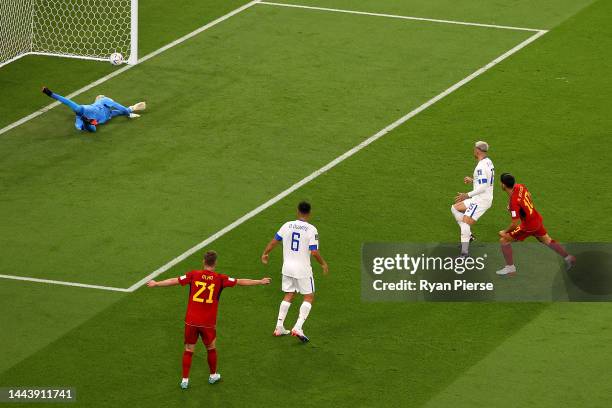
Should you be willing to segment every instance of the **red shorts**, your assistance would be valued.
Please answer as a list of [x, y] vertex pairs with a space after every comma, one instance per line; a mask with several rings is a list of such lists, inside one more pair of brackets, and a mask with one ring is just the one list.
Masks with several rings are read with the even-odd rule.
[[184, 342], [186, 344], [196, 344], [198, 340], [198, 337], [201, 337], [203, 342], [206, 346], [210, 345], [216, 338], [216, 328], [212, 327], [202, 327], [192, 326], [185, 323]]
[[522, 225], [517, 226], [516, 228], [512, 230], [509, 234], [514, 240], [519, 241], [524, 241], [528, 236], [540, 237], [546, 235], [547, 231], [543, 224], [540, 224], [539, 228], [529, 231], [522, 228]]

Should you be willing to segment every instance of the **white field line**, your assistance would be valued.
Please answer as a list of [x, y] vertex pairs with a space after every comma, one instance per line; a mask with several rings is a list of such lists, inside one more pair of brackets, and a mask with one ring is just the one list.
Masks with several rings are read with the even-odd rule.
[[[182, 37], [154, 51], [139, 59], [137, 65], [148, 60], [166, 51], [207, 30], [258, 3], [259, 0], [254, 0], [218, 18]], [[73, 98], [103, 83], [132, 68], [136, 65], [125, 65], [125, 66], [67, 95], [68, 98]], [[0, 135], [5, 133], [39, 116], [59, 105], [59, 102], [54, 102], [0, 129]]]
[[190, 256], [213, 242], [263, 211], [306, 184], [320, 176], [401, 125], [480, 75], [487, 71], [518, 51], [530, 44], [546, 33], [547, 31], [541, 30], [516, 46], [447, 89], [389, 125], [379, 131], [351, 149], [272, 198], [233, 222], [151, 273], [128, 288], [129, 291], [134, 291], [150, 280], [165, 272]]
[[382, 17], [429, 22], [470, 26], [500, 29], [514, 30], [535, 32], [546, 31], [546, 30], [510, 26], [468, 22], [450, 20], [427, 18], [408, 16], [358, 11], [352, 10], [329, 8], [294, 4], [263, 1], [261, 1], [257, 4], [274, 6], [295, 8], [313, 10], [361, 15]]
[[125, 292], [130, 292], [130, 290], [123, 288], [112, 287], [97, 285], [86, 284], [73, 282], [61, 281], [28, 277], [17, 276], [11, 275], [1, 275], [0, 273], [0, 278], [7, 279], [32, 282], [52, 284], [58, 285], [78, 287], [85, 288], [97, 289], [110, 291]]
[[[409, 120], [442, 99], [528, 45], [535, 41], [547, 32], [546, 30], [538, 30], [535, 34], [447, 89], [389, 125], [346, 152], [261, 205], [244, 215], [198, 244], [178, 256], [143, 278], [128, 288], [118, 288], [69, 282], [5, 275], [0, 275], [1, 278], [47, 283], [124, 292], [133, 292], [142, 286], [148, 281], [162, 274], [195, 253], [276, 203], [306, 184], [323, 174]], [[208, 28], [255, 4], [260, 1], [253, 1], [234, 11], [183, 37], [181, 42], [204, 30], [208, 25]], [[179, 43], [175, 42], [167, 45], [139, 60], [140, 63]], [[115, 76], [133, 66], [127, 66], [111, 74]], [[444, 22], [447, 20], [432, 20], [438, 22]], [[264, 2], [260, 4], [270, 4]], [[91, 85], [88, 89], [96, 85]]]

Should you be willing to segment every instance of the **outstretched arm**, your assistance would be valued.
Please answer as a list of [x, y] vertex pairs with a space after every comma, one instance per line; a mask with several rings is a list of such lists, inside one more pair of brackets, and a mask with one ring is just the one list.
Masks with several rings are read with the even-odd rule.
[[79, 115], [83, 115], [84, 110], [82, 106], [76, 103], [71, 100], [53, 92], [49, 89], [47, 87], [43, 87], [42, 92], [53, 99], [54, 99], [69, 107], [75, 114]]
[[324, 275], [326, 275], [329, 273], [329, 269], [327, 264], [325, 260], [323, 258], [318, 250], [312, 250], [311, 253], [312, 255], [322, 267]]
[[247, 279], [237, 279], [237, 285], [242, 286], [250, 286], [263, 285], [267, 285], [271, 282], [271, 278], [267, 277], [259, 280]]
[[277, 246], [280, 241], [275, 237], [269, 242], [264, 251], [261, 257], [261, 259], [262, 263], [267, 264], [269, 260], [269, 255], [272, 250]]
[[147, 286], [150, 287], [157, 287], [174, 286], [179, 284], [179, 279], [175, 277], [176, 278], [171, 278], [161, 281], [157, 282], [154, 280], [147, 282]]

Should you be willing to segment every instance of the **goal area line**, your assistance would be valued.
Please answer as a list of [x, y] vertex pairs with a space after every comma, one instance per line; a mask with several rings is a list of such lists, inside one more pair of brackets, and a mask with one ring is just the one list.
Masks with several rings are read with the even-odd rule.
[[[511, 29], [534, 32], [534, 34], [432, 98], [385, 127], [317, 170], [244, 215], [147, 275], [129, 287], [125, 288], [37, 278], [13, 275], [0, 275], [0, 278], [102, 290], [122, 292], [133, 292], [143, 286], [150, 280], [162, 274], [213, 242], [225, 235], [297, 190], [330, 170], [433, 105], [489, 70], [546, 34], [547, 30], [515, 28], [510, 28], [506, 26], [496, 26], [484, 25], [485, 27], [494, 28]], [[312, 8], [308, 6], [290, 5], [282, 3], [273, 3], [256, 0], [248, 3], [151, 53], [138, 61], [143, 62], [167, 50], [249, 8], [256, 4], [298, 8]], [[84, 92], [108, 80], [133, 67], [128, 65], [84, 87], [69, 96], [73, 97]], [[54, 103], [26, 117], [12, 125], [0, 130], [1, 134], [44, 113], [58, 104]], [[415, 20], [433, 21], [427, 19], [388, 15], [333, 9], [323, 9], [323, 11], [346, 12], [353, 14], [361, 14]], [[435, 22], [475, 26], [484, 26], [478, 23], [453, 22], [448, 20], [433, 20]], [[314, 8], [316, 11], [322, 8]]]

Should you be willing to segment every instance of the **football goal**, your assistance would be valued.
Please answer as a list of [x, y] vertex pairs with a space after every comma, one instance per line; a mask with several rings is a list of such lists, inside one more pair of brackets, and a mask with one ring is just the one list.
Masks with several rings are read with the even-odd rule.
[[0, 67], [27, 55], [47, 55], [95, 60], [108, 61], [111, 54], [120, 53], [128, 64], [137, 63], [138, 15], [138, 0], [0, 0]]

